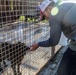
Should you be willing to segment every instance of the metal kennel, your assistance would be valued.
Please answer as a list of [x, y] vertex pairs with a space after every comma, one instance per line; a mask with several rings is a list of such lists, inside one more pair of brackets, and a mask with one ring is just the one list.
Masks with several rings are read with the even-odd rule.
[[35, 52], [30, 52], [28, 51], [30, 46], [34, 43], [45, 40], [49, 38], [49, 36], [50, 32], [49, 34], [50, 27], [49, 29], [48, 21], [44, 20], [45, 21], [40, 21], [40, 12], [39, 8], [40, 4], [43, 0], [0, 0], [0, 75], [36, 75], [39, 70], [44, 66], [54, 53], [53, 51], [51, 55], [51, 48], [43, 48], [39, 47], [38, 50], [34, 51]]

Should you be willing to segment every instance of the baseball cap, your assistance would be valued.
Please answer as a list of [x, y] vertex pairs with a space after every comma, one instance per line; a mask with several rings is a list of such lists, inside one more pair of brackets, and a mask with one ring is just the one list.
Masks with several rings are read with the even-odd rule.
[[41, 3], [40, 8], [40, 9], [43, 13], [44, 11], [50, 3], [54, 1], [55, 3], [59, 0], [45, 0]]

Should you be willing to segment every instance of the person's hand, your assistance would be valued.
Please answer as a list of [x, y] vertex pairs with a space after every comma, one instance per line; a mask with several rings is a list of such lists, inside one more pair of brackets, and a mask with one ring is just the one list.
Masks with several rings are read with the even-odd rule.
[[39, 47], [37, 43], [33, 44], [30, 48], [30, 51], [34, 51]]

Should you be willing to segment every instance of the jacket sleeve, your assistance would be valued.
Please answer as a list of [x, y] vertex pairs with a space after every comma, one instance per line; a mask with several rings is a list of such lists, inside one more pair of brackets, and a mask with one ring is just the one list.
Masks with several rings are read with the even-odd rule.
[[59, 41], [61, 34], [61, 28], [60, 23], [55, 17], [51, 17], [51, 19], [49, 19], [50, 29], [50, 38], [48, 40], [44, 41], [38, 43], [39, 46], [44, 47], [48, 47], [57, 45]]

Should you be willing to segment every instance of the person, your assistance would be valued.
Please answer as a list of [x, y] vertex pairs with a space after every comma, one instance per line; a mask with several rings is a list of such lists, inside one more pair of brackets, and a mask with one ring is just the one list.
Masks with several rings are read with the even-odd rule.
[[61, 34], [62, 31], [66, 37], [70, 40], [68, 46], [68, 47], [62, 58], [57, 71], [56, 75], [76, 75], [76, 1], [64, 1], [57, 5], [55, 5], [56, 0], [55, 1], [51, 0], [45, 0], [45, 2], [44, 0], [40, 6], [41, 11], [42, 11], [46, 18], [47, 19], [49, 20], [50, 32], [50, 38], [47, 40], [33, 44], [30, 48], [30, 51], [34, 51], [39, 47], [45, 47], [56, 46], [58, 44]]

